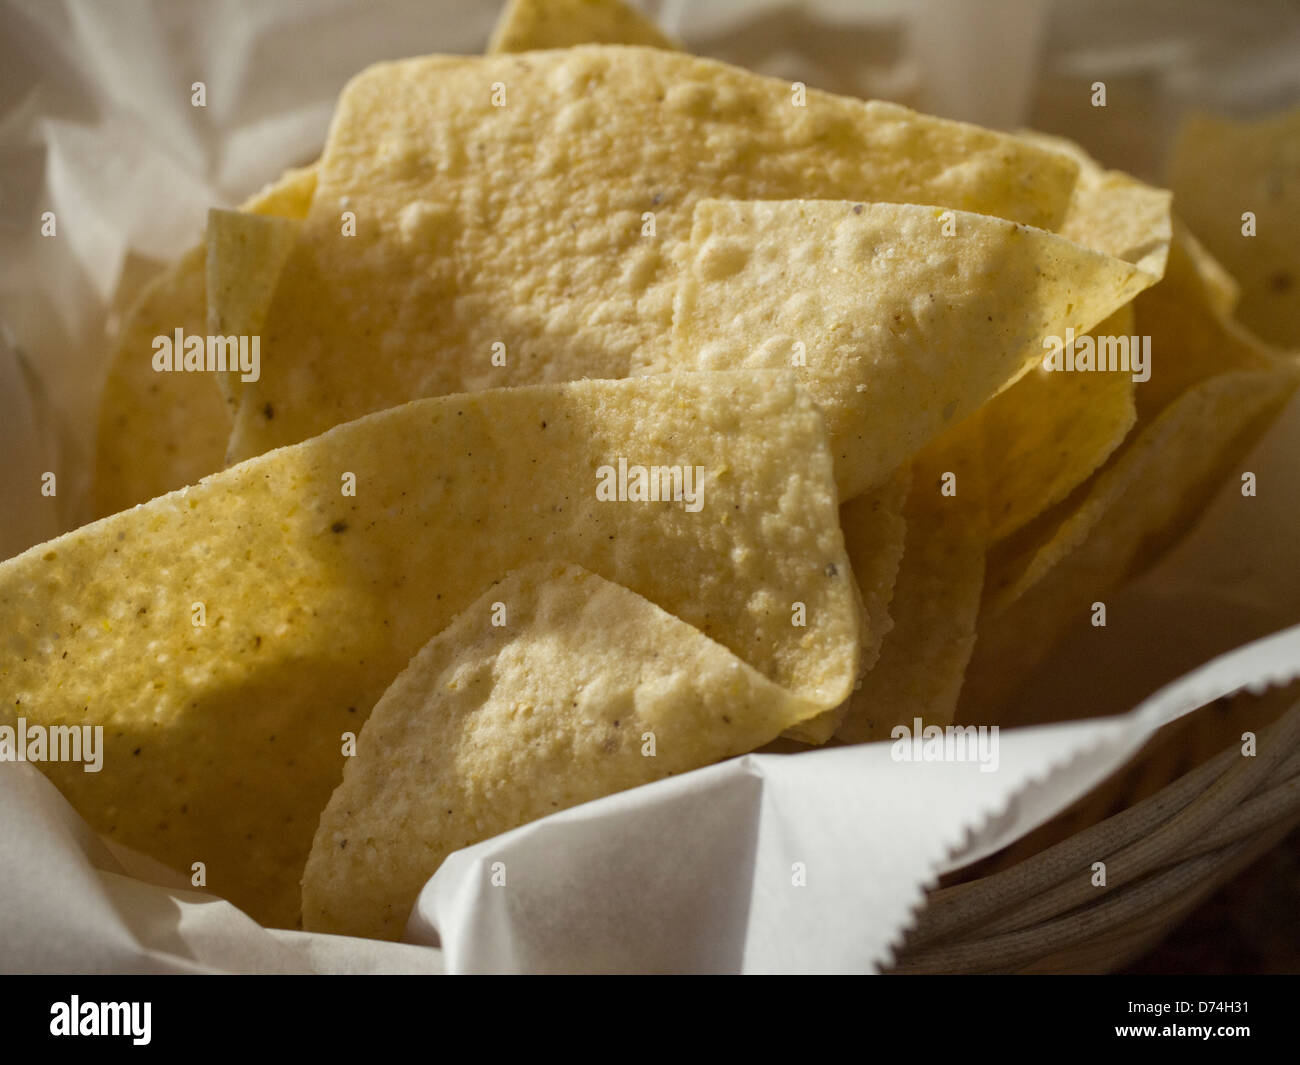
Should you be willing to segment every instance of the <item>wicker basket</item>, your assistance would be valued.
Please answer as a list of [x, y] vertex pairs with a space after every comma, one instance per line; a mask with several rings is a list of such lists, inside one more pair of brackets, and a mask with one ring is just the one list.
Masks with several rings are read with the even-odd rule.
[[[1300, 702], [1295, 702], [1259, 733], [1255, 757], [1242, 757], [1240, 740], [1148, 797], [996, 872], [931, 892], [891, 971], [897, 973], [1097, 973], [1115, 970], [1144, 953], [1205, 898], [1285, 837], [1300, 821]], [[1093, 886], [1092, 865], [1099, 860], [1106, 862], [1106, 886]]]

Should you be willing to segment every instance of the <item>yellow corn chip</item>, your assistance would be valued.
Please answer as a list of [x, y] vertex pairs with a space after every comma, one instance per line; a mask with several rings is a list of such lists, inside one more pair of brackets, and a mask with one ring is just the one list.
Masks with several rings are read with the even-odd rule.
[[177, 329], [185, 336], [206, 335], [205, 248], [201, 245], [190, 250], [147, 285], [121, 323], [101, 399], [97, 436], [93, 511], [98, 515], [115, 513], [193, 481], [221, 467], [230, 430], [230, 415], [209, 373], [155, 372], [152, 363], [155, 337], [173, 338]]
[[[995, 539], [1003, 539], [990, 558], [989, 595], [995, 609], [1004, 609], [1082, 541], [1093, 521], [1101, 521], [1105, 507], [1083, 508], [1094, 486], [1075, 475], [1089, 473], [1088, 456], [1101, 462], [1122, 437], [1125, 422], [1144, 430], [1181, 395], [1215, 375], [1242, 370], [1270, 371], [1281, 366], [1275, 353], [1245, 329], [1224, 316], [1222, 309], [1230, 293], [1215, 281], [1219, 274], [1212, 259], [1201, 250], [1183, 223], [1175, 217], [1165, 277], [1135, 298], [1133, 326], [1114, 323], [1096, 332], [1133, 333], [1133, 343], [1150, 339], [1149, 379], [1134, 386], [1136, 420], [1119, 406], [1118, 392], [1129, 387], [1126, 378], [1109, 383], [1114, 392], [1105, 404], [1099, 395], [1081, 396], [1074, 429], [1041, 426], [1042, 436], [1027, 466], [1001, 461], [1018, 430], [1014, 421], [1024, 412], [1056, 405], [1053, 399], [1016, 394], [1023, 380], [986, 407], [978, 418], [1007, 422], [989, 438], [992, 504]], [[1051, 471], [1052, 444], [1058, 441], [1073, 457], [1062, 458], [1055, 486], [1034, 488], [1025, 480]], [[1052, 374], [1047, 387], [1062, 388], [1074, 374]], [[1110, 375], [1095, 374], [1082, 388], [1098, 389]], [[1047, 461], [1036, 471], [1034, 463]]]
[[1017, 535], [997, 547], [989, 559], [988, 587], [979, 622], [979, 641], [971, 671], [971, 690], [963, 696], [963, 720], [987, 721], [1073, 622], [1087, 618], [1094, 602], [1102, 601], [1125, 580], [1139, 573], [1187, 530], [1231, 470], [1276, 415], [1297, 385], [1294, 373], [1279, 371], [1232, 371], [1194, 385], [1138, 433], [1082, 491], [1082, 501], [1070, 500], [1021, 532], [1033, 534], [1026, 541]]
[[[909, 465], [900, 468], [893, 477], [877, 488], [841, 506], [840, 519], [850, 560], [863, 603], [864, 621], [862, 628], [862, 670], [870, 669], [878, 659], [883, 641], [894, 624], [888, 611], [903, 554], [906, 527], [903, 510], [913, 475]], [[847, 702], [790, 727], [783, 735], [800, 743], [820, 745], [831, 739], [847, 711]]]
[[1169, 191], [1150, 186], [1121, 171], [1106, 170], [1078, 145], [1065, 138], [1033, 132], [1021, 134], [1032, 143], [1060, 151], [1072, 158], [1080, 167], [1079, 178], [1073, 190], [1068, 211], [1058, 231], [1064, 236], [1085, 246], [1132, 263], [1157, 278], [1163, 276], [1172, 236], [1170, 207], [1172, 197]]
[[889, 610], [903, 553], [906, 533], [905, 506], [913, 480], [913, 471], [910, 464], [901, 468], [880, 487], [840, 506], [840, 520], [849, 557], [862, 598], [868, 624], [864, 627], [863, 668], [868, 670], [877, 660], [881, 643], [893, 624]]
[[[1044, 356], [1044, 337], [1085, 333], [1153, 281], [1142, 269], [1052, 234], [996, 218], [931, 207], [828, 201], [705, 201], [697, 203], [689, 250], [675, 301], [671, 354], [649, 369], [794, 368], [822, 408], [830, 432], [842, 500], [874, 487], [946, 428], [959, 423]], [[880, 423], [889, 427], [881, 447]]]
[[1189, 117], [1179, 132], [1170, 161], [1169, 182], [1175, 194], [1177, 210], [1208, 249], [1241, 285], [1241, 298], [1236, 312], [1241, 321], [1262, 338], [1288, 349], [1300, 348], [1300, 106], [1263, 119], [1243, 122], [1203, 115]]
[[380, 699], [359, 737], [357, 749], [321, 818], [303, 876], [303, 921], [307, 929], [396, 940], [424, 882], [452, 851], [563, 809], [755, 749], [776, 737], [783, 728], [821, 707], [780, 688], [719, 644], [639, 595], [573, 565], [536, 565], [515, 571], [490, 589], [420, 651]]
[[917, 457], [904, 514], [906, 529], [902, 560], [889, 609], [894, 625], [884, 639], [879, 657], [849, 701], [835, 737], [849, 743], [883, 740], [900, 724], [912, 731], [916, 718], [926, 726], [951, 724], [973, 644], [983, 582], [987, 532], [985, 514], [987, 488], [979, 437], [949, 432]]
[[1218, 314], [1226, 318], [1232, 317], [1240, 300], [1240, 286], [1217, 259], [1210, 254], [1184, 223], [1179, 225], [1179, 241], [1183, 250], [1190, 258], [1204, 290], [1204, 297]]
[[1077, 167], [1067, 158], [1008, 136], [915, 114], [901, 107], [808, 92], [728, 66], [660, 49], [594, 45], [554, 51], [473, 59], [434, 57], [376, 65], [353, 79], [342, 95], [321, 164], [318, 194], [270, 310], [262, 378], [243, 387], [229, 453], [235, 460], [314, 435], [343, 420], [420, 396], [583, 377], [616, 378], [659, 361], [668, 349], [677, 256], [689, 239], [693, 205], [702, 198], [853, 198], [936, 203], [1052, 228], [1064, 212]]
[[[1039, 366], [990, 401], [956, 431], [968, 439], [977, 435], [983, 440], [988, 468], [987, 504], [990, 542], [1003, 539], [1064, 498], [1104, 463], [1136, 422], [1132, 374], [1120, 372], [1050, 372]], [[1094, 344], [1105, 338], [1123, 338], [1130, 346], [1138, 341], [1131, 303], [1104, 320], [1091, 334]]]
[[[246, 338], [245, 345], [262, 334], [273, 293], [301, 226], [301, 219], [259, 215], [242, 211], [211, 209], [209, 215], [206, 242], [207, 333], [222, 338]], [[213, 375], [227, 402], [234, 408], [241, 381], [250, 371], [247, 364], [233, 364], [230, 369]], [[260, 343], [259, 356], [250, 373], [260, 373]]]
[[276, 181], [265, 187], [242, 204], [240, 210], [259, 215], [296, 219], [301, 219], [306, 217], [316, 190], [318, 174], [318, 163], [303, 167], [287, 169]]
[[513, 53], [566, 47], [583, 44], [615, 44], [638, 45], [677, 50], [682, 46], [664, 34], [645, 15], [620, 0], [509, 0], [500, 16], [489, 41], [488, 54]]
[[[987, 467], [990, 540], [1003, 539], [1064, 498], [1106, 460], [1135, 423], [1134, 380], [1148, 371], [1149, 365], [1141, 371], [1030, 372], [983, 407], [963, 431], [983, 434]], [[1076, 144], [1062, 138], [1029, 132], [1030, 141], [1065, 152], [1080, 165], [1080, 174], [1060, 234], [1084, 246], [1129, 262], [1156, 280], [1164, 275], [1172, 236], [1169, 192], [1146, 185], [1119, 171], [1105, 171]], [[1094, 328], [1090, 337], [1101, 355], [1133, 368], [1133, 355], [1145, 353], [1131, 307], [1124, 307]]]
[[[182, 870], [204, 860], [210, 888], [269, 924], [292, 925], [299, 908], [298, 882], [319, 813], [340, 776], [342, 733], [354, 730], [413, 653], [506, 571], [537, 559], [565, 558], [628, 587], [716, 640], [776, 684], [827, 706], [846, 698], [858, 673], [860, 607], [840, 532], [831, 462], [821, 415], [790, 375], [688, 374], [477, 393], [422, 401], [384, 412], [207, 478], [199, 484], [85, 527], [0, 564], [1, 722], [104, 725], [104, 771], [89, 775], [67, 762], [42, 767], [94, 828]], [[801, 603], [805, 624], [791, 623]]]
[[[191, 249], [147, 286], [125, 318], [118, 333], [102, 398], [97, 432], [94, 510], [98, 516], [117, 512], [195, 481], [223, 466], [232, 420], [211, 373], [155, 372], [152, 363], [155, 336], [203, 336], [207, 333], [205, 245]], [[257, 214], [304, 218], [315, 188], [315, 168], [287, 171], [279, 180], [245, 203], [241, 209]]]
[[1151, 379], [1137, 386], [1136, 399], [1139, 420], [1144, 424], [1190, 387], [1215, 374], [1236, 370], [1269, 369], [1276, 361], [1270, 349], [1247, 330], [1221, 313], [1222, 295], [1216, 291], [1212, 274], [1205, 271], [1205, 259], [1194, 251], [1194, 242], [1184, 223], [1175, 220], [1174, 238], [1165, 278], [1135, 300], [1137, 333], [1151, 338], [1152, 360]]

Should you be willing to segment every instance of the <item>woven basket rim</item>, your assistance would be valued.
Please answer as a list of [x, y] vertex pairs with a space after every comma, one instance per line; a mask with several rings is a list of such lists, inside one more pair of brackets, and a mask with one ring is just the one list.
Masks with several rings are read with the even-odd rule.
[[[1245, 757], [1238, 742], [1137, 804], [1005, 869], [975, 880], [931, 892], [890, 971], [898, 973], [961, 973], [1021, 970], [1088, 941], [1108, 937], [1116, 941], [1115, 960], [1132, 955], [1132, 940], [1158, 937], [1171, 914], [1187, 910], [1251, 860], [1281, 840], [1300, 820], [1300, 704], [1299, 700], [1258, 735], [1254, 757]], [[1105, 885], [1094, 885], [1093, 862], [1105, 862]]]

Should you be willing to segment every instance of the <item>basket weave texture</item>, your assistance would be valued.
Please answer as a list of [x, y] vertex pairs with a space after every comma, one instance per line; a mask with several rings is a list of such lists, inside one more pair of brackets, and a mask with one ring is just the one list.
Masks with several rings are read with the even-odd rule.
[[[890, 973], [1050, 972], [1099, 973], [1119, 968], [1148, 949], [1187, 913], [1247, 865], [1281, 841], [1300, 820], [1300, 705], [1299, 701], [1259, 734], [1255, 756], [1245, 757], [1239, 742], [1135, 805], [1001, 871], [985, 877], [931, 892]], [[1096, 886], [1093, 865], [1105, 862], [1105, 885]]]

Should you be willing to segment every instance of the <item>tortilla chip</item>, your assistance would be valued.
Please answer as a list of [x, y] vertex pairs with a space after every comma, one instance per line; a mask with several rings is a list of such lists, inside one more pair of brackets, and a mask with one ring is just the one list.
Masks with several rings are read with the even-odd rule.
[[[989, 534], [991, 543], [1005, 538], [1066, 497], [1104, 463], [1124, 439], [1136, 421], [1133, 376], [1122, 372], [1049, 372], [1039, 366], [987, 403], [959, 432], [969, 436], [979, 434], [986, 449]], [[1093, 330], [1093, 338], [1134, 335], [1135, 315], [1131, 304], [1120, 309]]]
[[[1262, 338], [1285, 348], [1300, 349], [1300, 106], [1263, 119], [1243, 122], [1205, 115], [1193, 115], [1181, 126], [1171, 157], [1168, 180], [1175, 194], [1177, 210], [1208, 249], [1240, 284], [1241, 297], [1236, 316]], [[1255, 214], [1255, 236], [1242, 234], [1244, 212]]]
[[[420, 889], [451, 852], [563, 809], [750, 751], [773, 739], [787, 726], [821, 707], [777, 686], [719, 644], [642, 597], [575, 566], [540, 563], [514, 572], [491, 588], [420, 651], [379, 700], [320, 820], [303, 878], [303, 925], [310, 930], [397, 940]], [[492, 617], [503, 607], [507, 624], [494, 627]]]
[[481, 58], [433, 57], [376, 65], [352, 80], [342, 95], [321, 165], [320, 184], [301, 240], [276, 294], [266, 329], [262, 379], [243, 388], [229, 453], [237, 459], [315, 435], [337, 422], [420, 396], [567, 379], [620, 377], [661, 360], [668, 349], [677, 256], [687, 243], [694, 204], [707, 197], [872, 199], [936, 203], [1052, 228], [1064, 212], [1077, 168], [1067, 158], [1008, 136], [916, 114], [900, 107], [808, 92], [805, 106], [797, 106], [788, 83], [658, 48], [584, 46], [566, 50]]
[[[831, 462], [821, 415], [788, 373], [683, 375], [494, 391], [428, 400], [393, 409], [209, 477], [200, 484], [82, 528], [0, 564], [0, 625], [9, 651], [0, 662], [1, 723], [104, 724], [105, 765], [97, 775], [63, 763], [43, 768], [92, 827], [180, 869], [205, 860], [209, 887], [265, 922], [291, 926], [299, 908], [298, 882], [319, 812], [340, 777], [340, 734], [359, 727], [375, 701], [415, 652], [504, 572], [536, 559], [567, 558], [629, 588], [721, 643], [773, 682], [827, 706], [846, 698], [858, 674], [860, 605], [840, 532]], [[702, 496], [667, 502], [603, 502], [596, 489], [622, 458], [630, 465], [702, 468]], [[797, 602], [807, 609], [804, 626], [791, 624]], [[206, 625], [192, 624], [201, 602]]]
[[274, 182], [266, 186], [242, 204], [239, 209], [253, 214], [303, 220], [308, 213], [316, 190], [318, 177], [318, 163], [303, 167], [288, 169]]
[[958, 424], [1044, 356], [1044, 336], [1086, 332], [1153, 281], [1145, 271], [1052, 234], [996, 218], [916, 205], [830, 201], [704, 201], [699, 202], [674, 307], [671, 354], [649, 369], [729, 369], [795, 367], [827, 418], [841, 499], [847, 500], [879, 484], [947, 427]]
[[679, 51], [682, 46], [659, 30], [651, 20], [634, 8], [617, 0], [509, 0], [500, 16], [489, 41], [487, 54], [512, 53], [567, 47], [584, 44], [614, 44], [639, 45]]
[[1171, 208], [1172, 193], [1150, 186], [1121, 171], [1105, 169], [1077, 144], [1065, 138], [1033, 132], [1021, 134], [1032, 143], [1060, 151], [1072, 158], [1080, 167], [1079, 178], [1073, 190], [1068, 211], [1057, 232], [1085, 246], [1132, 263], [1158, 279], [1163, 276], [1172, 237]]
[[971, 672], [971, 692], [962, 698], [973, 714], [963, 720], [990, 720], [1014, 689], [1046, 655], [1060, 635], [1128, 579], [1140, 573], [1181, 537], [1293, 392], [1297, 375], [1282, 371], [1241, 371], [1218, 375], [1191, 388], [1146, 426], [1084, 490], [1081, 502], [1072, 499], [998, 547], [990, 557], [987, 591], [979, 623], [979, 642]]
[[[906, 529], [903, 510], [912, 480], [911, 466], [906, 464], [882, 485], [840, 506], [840, 520], [850, 561], [863, 603], [862, 650], [861, 670], [866, 671], [876, 664], [884, 639], [893, 626], [889, 608], [903, 554]], [[785, 738], [805, 744], [822, 745], [832, 738], [847, 712], [848, 704], [844, 703], [790, 727], [784, 734]]]
[[[206, 243], [207, 334], [216, 337], [261, 337], [273, 294], [301, 227], [301, 219], [262, 215], [213, 208], [209, 213]], [[233, 412], [243, 378], [237, 364], [228, 371], [213, 374], [218, 386]]]
[[1188, 243], [1189, 234], [1183, 222], [1175, 220], [1175, 235], [1165, 279], [1136, 299], [1137, 333], [1151, 337], [1152, 359], [1151, 379], [1137, 387], [1136, 398], [1139, 421], [1144, 425], [1190, 387], [1214, 375], [1237, 370], [1266, 370], [1276, 365], [1275, 353], [1246, 329], [1221, 314], [1216, 307], [1217, 300]]
[[[851, 696], [835, 737], [849, 743], [883, 741], [898, 724], [912, 729], [918, 717], [926, 726], [951, 724], [974, 643], [983, 579], [987, 535], [986, 516], [987, 482], [978, 438], [949, 432], [918, 456], [904, 514], [907, 534], [890, 608], [894, 625], [884, 640], [878, 660]], [[944, 495], [945, 474], [955, 475], [955, 494]]]
[[863, 669], [871, 669], [878, 657], [881, 643], [893, 625], [889, 611], [904, 550], [906, 527], [904, 509], [913, 481], [913, 468], [908, 463], [880, 487], [840, 506], [840, 519], [848, 554], [861, 595], [868, 624], [864, 627]]
[[222, 467], [231, 418], [211, 376], [205, 373], [158, 373], [152, 367], [154, 337], [173, 336], [176, 328], [188, 335], [206, 335], [205, 248], [201, 245], [186, 252], [180, 260], [149, 283], [120, 326], [100, 403], [93, 505], [95, 515], [115, 513], [189, 483]]
[[[97, 437], [93, 511], [99, 516], [117, 512], [189, 484], [223, 467], [232, 416], [208, 373], [156, 373], [152, 367], [154, 336], [173, 336], [176, 328], [188, 335], [207, 335], [205, 245], [194, 247], [150, 283], [125, 318], [119, 330], [101, 400]], [[278, 181], [247, 201], [241, 211], [292, 218], [304, 218], [315, 188], [315, 168], [286, 171]]]
[[[989, 491], [988, 508], [991, 542], [1003, 539], [1061, 500], [1089, 477], [1119, 445], [1136, 421], [1133, 375], [1119, 372], [1055, 373], [1040, 369], [1027, 374], [984, 406], [963, 431], [983, 434]], [[1060, 234], [1086, 247], [1129, 262], [1156, 280], [1164, 275], [1172, 237], [1169, 193], [1146, 185], [1119, 171], [1106, 171], [1079, 146], [1063, 138], [1029, 132], [1030, 141], [1065, 152], [1080, 165], [1080, 174]], [[1136, 336], [1132, 307], [1125, 307], [1092, 330], [1093, 338]]]
[[1225, 318], [1231, 318], [1240, 300], [1240, 286], [1218, 260], [1214, 258], [1184, 223], [1179, 228], [1179, 240], [1183, 250], [1190, 258], [1203, 290], [1205, 299], [1218, 314]]

